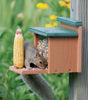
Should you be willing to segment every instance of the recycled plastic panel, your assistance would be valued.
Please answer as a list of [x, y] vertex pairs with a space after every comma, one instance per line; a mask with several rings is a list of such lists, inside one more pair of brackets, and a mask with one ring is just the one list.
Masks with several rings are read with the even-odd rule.
[[77, 37], [78, 35], [79, 34], [75, 31], [70, 30], [65, 28], [59, 27], [32, 27], [28, 29], [30, 30], [28, 31], [30, 31], [36, 34], [47, 37]]
[[36, 74], [47, 73], [49, 71], [46, 69], [35, 69], [29, 70], [22, 68], [24, 69], [19, 69], [13, 66], [10, 66], [9, 69], [10, 70], [20, 74]]
[[63, 17], [57, 17], [57, 21], [67, 24], [74, 26], [82, 26], [82, 22], [74, 19]]
[[49, 38], [48, 41], [48, 73], [63, 73], [72, 72], [76, 72], [78, 71], [77, 66], [77, 41], [78, 43], [77, 39], [78, 39], [77, 37], [73, 38], [74, 37], [69, 38], [59, 37], [57, 38]]

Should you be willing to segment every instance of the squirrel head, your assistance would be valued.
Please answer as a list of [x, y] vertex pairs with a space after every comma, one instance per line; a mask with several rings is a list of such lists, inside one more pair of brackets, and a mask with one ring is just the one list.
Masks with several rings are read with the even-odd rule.
[[37, 52], [35, 58], [35, 65], [42, 69], [44, 69], [48, 66], [48, 62], [47, 61], [42, 54], [39, 54], [39, 52]]

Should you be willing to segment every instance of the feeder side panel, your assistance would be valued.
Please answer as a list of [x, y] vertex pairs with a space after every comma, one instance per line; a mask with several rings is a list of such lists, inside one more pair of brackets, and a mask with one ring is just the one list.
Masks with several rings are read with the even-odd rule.
[[58, 73], [73, 72], [77, 72], [77, 42], [78, 40], [77, 39], [79, 38], [75, 37], [71, 37], [67, 38], [66, 36], [66, 38], [62, 37], [63, 38], [57, 37], [59, 38], [49, 38], [48, 41], [48, 49], [49, 47], [48, 51], [49, 49], [48, 53], [49, 51], [48, 56], [48, 69], [49, 73]]

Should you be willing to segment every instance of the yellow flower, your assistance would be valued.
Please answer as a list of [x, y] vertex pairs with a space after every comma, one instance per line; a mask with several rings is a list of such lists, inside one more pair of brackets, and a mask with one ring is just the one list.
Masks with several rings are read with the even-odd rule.
[[66, 6], [66, 2], [62, 1], [57, 2], [62, 6]]
[[70, 0], [65, 0], [65, 2], [70, 2]]
[[70, 8], [70, 0], [65, 0], [66, 4], [67, 7]]
[[51, 15], [48, 17], [52, 20], [57, 18], [57, 16], [55, 15]]
[[45, 27], [53, 27], [51, 23], [49, 24], [45, 24]]
[[70, 3], [69, 4], [68, 2], [67, 7], [70, 8]]
[[38, 8], [44, 9], [48, 9], [49, 5], [45, 3], [39, 3], [35, 6]]
[[45, 27], [55, 27], [59, 24], [56, 22], [53, 23], [45, 24]]
[[53, 27], [56, 27], [58, 24], [59, 23], [55, 22], [53, 23]]
[[64, 0], [66, 1], [61, 1], [57, 2], [62, 6], [65, 7], [65, 6], [69, 8], [70, 8], [70, 0]]

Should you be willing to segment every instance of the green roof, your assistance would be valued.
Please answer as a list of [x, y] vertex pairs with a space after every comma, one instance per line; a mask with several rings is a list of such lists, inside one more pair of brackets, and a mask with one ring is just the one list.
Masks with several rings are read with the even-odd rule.
[[60, 27], [30, 27], [29, 30], [30, 31], [36, 34], [47, 37], [77, 37], [78, 35], [79, 34], [75, 31], [74, 31]]
[[82, 26], [82, 22], [80, 21], [69, 18], [63, 17], [57, 17], [57, 21], [59, 21], [63, 23], [64, 23], [75, 26]]

